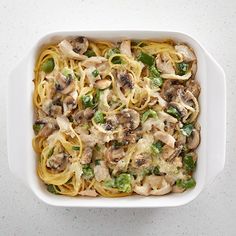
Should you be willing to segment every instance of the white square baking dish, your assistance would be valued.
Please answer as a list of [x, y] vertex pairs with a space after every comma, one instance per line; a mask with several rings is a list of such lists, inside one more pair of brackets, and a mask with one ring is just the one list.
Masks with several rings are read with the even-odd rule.
[[[40, 39], [29, 53], [11, 73], [8, 83], [8, 106], [7, 117], [8, 125], [7, 129], [8, 147], [8, 155], [10, 170], [28, 186], [38, 198], [48, 204], [56, 206], [75, 207], [121, 207], [126, 208], [139, 207], [162, 207], [179, 206], [187, 203], [196, 198], [206, 185], [212, 182], [215, 176], [223, 170], [225, 159], [226, 125], [226, 95], [225, 76], [223, 70], [206, 50], [202, 47], [200, 43], [188, 35], [179, 32], [157, 31], [74, 31], [72, 32], [57, 32], [49, 34]], [[36, 171], [36, 156], [33, 150], [31, 142], [34, 134], [32, 129], [33, 119], [33, 108], [32, 101], [34, 69], [35, 62], [39, 49], [45, 44], [52, 42], [57, 42], [69, 36], [76, 36], [82, 35], [92, 39], [104, 39], [114, 41], [120, 40], [126, 38], [137, 40], [142, 39], [153, 39], [158, 40], [171, 39], [177, 42], [184, 42], [191, 46], [195, 51], [198, 61], [198, 68], [196, 79], [199, 80], [202, 89], [200, 97], [201, 112], [199, 117], [199, 121], [201, 125], [201, 144], [198, 150], [198, 163], [196, 171], [194, 175], [197, 183], [196, 187], [181, 194], [175, 193], [159, 197], [147, 196], [149, 197], [133, 196], [112, 199], [100, 197], [96, 198], [82, 197], [70, 197], [58, 195], [54, 195], [48, 192], [42, 182], [38, 177]]]

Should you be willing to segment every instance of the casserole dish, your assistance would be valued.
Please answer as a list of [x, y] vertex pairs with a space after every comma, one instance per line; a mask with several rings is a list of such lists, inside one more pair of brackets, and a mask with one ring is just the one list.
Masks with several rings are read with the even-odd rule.
[[[76, 31], [74, 32], [58, 32], [47, 35], [40, 40], [25, 59], [19, 64], [11, 74], [8, 86], [8, 130], [8, 151], [9, 165], [12, 172], [22, 180], [25, 184], [31, 188], [38, 198], [51, 205], [71, 207], [158, 207], [177, 206], [185, 204], [196, 198], [206, 185], [210, 183], [219, 172], [223, 169], [225, 158], [225, 120], [226, 110], [225, 78], [223, 70], [198, 42], [186, 34], [175, 32], [151, 31]], [[175, 193], [160, 197], [150, 197], [132, 196], [116, 199], [111, 199], [99, 197], [95, 199], [86, 197], [74, 198], [50, 194], [46, 189], [44, 185], [37, 176], [36, 167], [36, 155], [33, 150], [31, 143], [32, 138], [34, 134], [32, 129], [33, 119], [33, 108], [32, 101], [33, 83], [31, 82], [34, 77], [33, 71], [36, 59], [41, 48], [46, 44], [59, 41], [67, 37], [77, 35], [82, 35], [92, 39], [104, 39], [112, 41], [117, 41], [126, 38], [137, 40], [146, 39], [153, 39], [158, 40], [171, 39], [177, 42], [187, 43], [195, 51], [198, 61], [198, 69], [196, 79], [200, 82], [202, 90], [200, 98], [201, 112], [199, 119], [201, 126], [201, 144], [197, 151], [199, 156], [197, 168], [194, 176], [196, 180], [197, 184], [195, 188], [180, 194]], [[219, 114], [219, 106], [221, 109]], [[217, 136], [215, 134], [217, 129]]]

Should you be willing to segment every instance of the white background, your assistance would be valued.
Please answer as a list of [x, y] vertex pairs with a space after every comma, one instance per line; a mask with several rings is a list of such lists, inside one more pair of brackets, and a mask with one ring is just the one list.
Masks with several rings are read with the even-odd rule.
[[[0, 7], [0, 112], [0, 235], [151, 235], [236, 235], [236, 92], [236, 1], [232, 0], [217, 1], [201, 0], [179, 0], [167, 1], [141, 0], [117, 1], [89, 0], [45, 1], [41, 0], [31, 1], [21, 0], [23, 1], [0, 0]], [[198, 198], [191, 203], [183, 207], [163, 209], [71, 209], [50, 207], [41, 202], [9, 172], [7, 160], [6, 139], [6, 98], [5, 91], [9, 73], [40, 37], [49, 32], [59, 30], [81, 30], [83, 29], [149, 29], [182, 31], [190, 34], [202, 43], [223, 67], [226, 73], [227, 85], [227, 140], [226, 163], [224, 171]]]

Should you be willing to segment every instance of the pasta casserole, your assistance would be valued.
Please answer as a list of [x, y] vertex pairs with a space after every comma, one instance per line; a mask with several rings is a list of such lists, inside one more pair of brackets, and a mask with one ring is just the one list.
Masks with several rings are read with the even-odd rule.
[[81, 36], [65, 39], [58, 43], [45, 46], [41, 51], [35, 66], [33, 103], [35, 116], [33, 127], [35, 134], [33, 141], [33, 147], [38, 157], [37, 173], [46, 186], [48, 191], [52, 193], [73, 196], [86, 196], [121, 197], [135, 194], [147, 196], [152, 195], [158, 196], [174, 192], [181, 192], [194, 187], [196, 183], [193, 176], [197, 161], [196, 149], [200, 142], [200, 126], [197, 121], [199, 113], [199, 102], [200, 86], [195, 77], [197, 69], [197, 59], [195, 53], [188, 45], [169, 40], [160, 42], [149, 40], [138, 41], [126, 39], [118, 42], [92, 40]]

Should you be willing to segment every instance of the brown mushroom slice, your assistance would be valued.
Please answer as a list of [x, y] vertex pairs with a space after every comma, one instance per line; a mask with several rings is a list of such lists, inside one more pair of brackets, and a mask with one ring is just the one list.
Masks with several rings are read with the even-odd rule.
[[71, 46], [72, 44], [73, 50], [74, 52], [79, 54], [83, 54], [87, 51], [89, 44], [88, 39], [86, 37], [80, 36], [76, 38], [71, 41]]
[[179, 53], [183, 55], [183, 58], [185, 62], [190, 62], [196, 60], [196, 57], [192, 50], [186, 45], [176, 45], [175, 48], [175, 50]]
[[144, 180], [144, 183], [148, 183], [151, 187], [153, 189], [161, 188], [162, 183], [163, 179], [163, 176], [159, 176], [151, 175], [150, 176], [146, 176]]
[[176, 141], [174, 137], [169, 134], [165, 132], [160, 131], [156, 131], [154, 134], [154, 136], [155, 140], [159, 140], [164, 143], [173, 148], [174, 148], [175, 144]]
[[194, 96], [194, 97], [198, 98], [200, 93], [201, 89], [200, 85], [198, 81], [194, 79], [190, 79], [192, 80], [187, 81], [186, 86], [188, 91], [190, 91]]
[[165, 160], [171, 160], [178, 155], [179, 155], [179, 154], [181, 151], [181, 149], [177, 148], [173, 148], [167, 145], [164, 145], [163, 149], [162, 147], [161, 158], [163, 158]]
[[69, 156], [65, 153], [57, 153], [59, 154], [55, 154], [48, 158], [47, 163], [46, 161], [46, 166], [52, 170], [57, 172], [61, 172], [65, 170], [66, 169], [69, 162]]
[[42, 108], [43, 112], [44, 112], [49, 116], [57, 117], [58, 116], [62, 115], [62, 107], [60, 105], [56, 105], [52, 103], [54, 102], [50, 99], [47, 100], [43, 103]]
[[107, 150], [106, 155], [106, 157], [109, 163], [114, 164], [115, 164], [125, 156], [124, 148], [123, 147], [116, 149], [115, 149], [112, 147], [111, 147]]
[[135, 185], [133, 191], [138, 194], [141, 195], [145, 196], [149, 196], [150, 194], [151, 187], [150, 186], [148, 183], [144, 183], [143, 185]]
[[72, 110], [76, 108], [77, 105], [75, 100], [72, 96], [68, 95], [68, 97], [67, 95], [63, 101], [63, 107], [64, 115], [65, 115], [69, 114]]
[[105, 79], [101, 80], [97, 80], [95, 83], [95, 87], [99, 89], [103, 90], [109, 87], [110, 87], [111, 83], [112, 83], [111, 80]]
[[124, 89], [132, 89], [134, 88], [133, 75], [131, 73], [123, 72], [118, 72], [117, 74], [118, 82], [121, 88], [122, 87]]
[[174, 99], [176, 98], [178, 89], [184, 90], [184, 86], [179, 84], [174, 84], [174, 81], [170, 80], [165, 80], [162, 87], [161, 92], [160, 94], [162, 98], [163, 98], [167, 101], [169, 102]]
[[187, 139], [187, 145], [188, 149], [196, 149], [198, 146], [200, 142], [200, 134], [198, 130], [194, 129], [193, 129], [192, 133]]
[[94, 111], [92, 108], [87, 108], [83, 111], [83, 115], [85, 119], [90, 120], [93, 116], [95, 112]]
[[90, 163], [92, 159], [93, 151], [91, 147], [85, 147], [85, 149], [83, 151], [80, 161], [81, 164], [88, 164]]
[[170, 192], [171, 192], [172, 188], [170, 184], [163, 178], [161, 188], [157, 189], [154, 189], [150, 191], [151, 196], [152, 195], [156, 195], [159, 196], [167, 194]]
[[66, 40], [61, 41], [58, 45], [60, 50], [64, 56], [70, 58], [80, 60], [84, 60], [88, 57], [87, 56], [79, 54], [73, 51], [73, 46]]
[[183, 119], [184, 122], [186, 122], [188, 118], [188, 121], [189, 123], [193, 122], [197, 117], [199, 113], [199, 105], [197, 100], [193, 94], [189, 91], [187, 90], [184, 94], [180, 92], [178, 92], [178, 97], [180, 104], [190, 111], [191, 115], [189, 119], [188, 117], [189, 117], [190, 114]]
[[133, 130], [137, 128], [139, 126], [140, 122], [140, 116], [138, 112], [132, 109], [123, 109], [118, 119], [120, 124], [125, 128], [131, 129]]
[[99, 165], [97, 165], [94, 167], [94, 171], [95, 179], [99, 182], [103, 181], [110, 178], [109, 170], [108, 169], [104, 161], [100, 161]]
[[55, 78], [56, 86], [56, 90], [61, 93], [63, 94], [67, 94], [71, 92], [75, 89], [75, 83], [73, 79], [71, 74], [68, 75], [68, 77], [64, 76], [62, 73], [58, 73]]
[[157, 54], [155, 62], [156, 62], [156, 65], [158, 69], [161, 73], [168, 74], [175, 74], [175, 70], [172, 64], [171, 59], [169, 55], [169, 53], [165, 52], [161, 53], [163, 54]]
[[87, 189], [82, 191], [81, 192], [80, 190], [79, 195], [83, 196], [94, 197], [98, 196], [98, 193], [93, 189]]
[[121, 54], [124, 54], [130, 57], [132, 57], [131, 46], [131, 41], [129, 40], [123, 40], [120, 45], [120, 50]]

